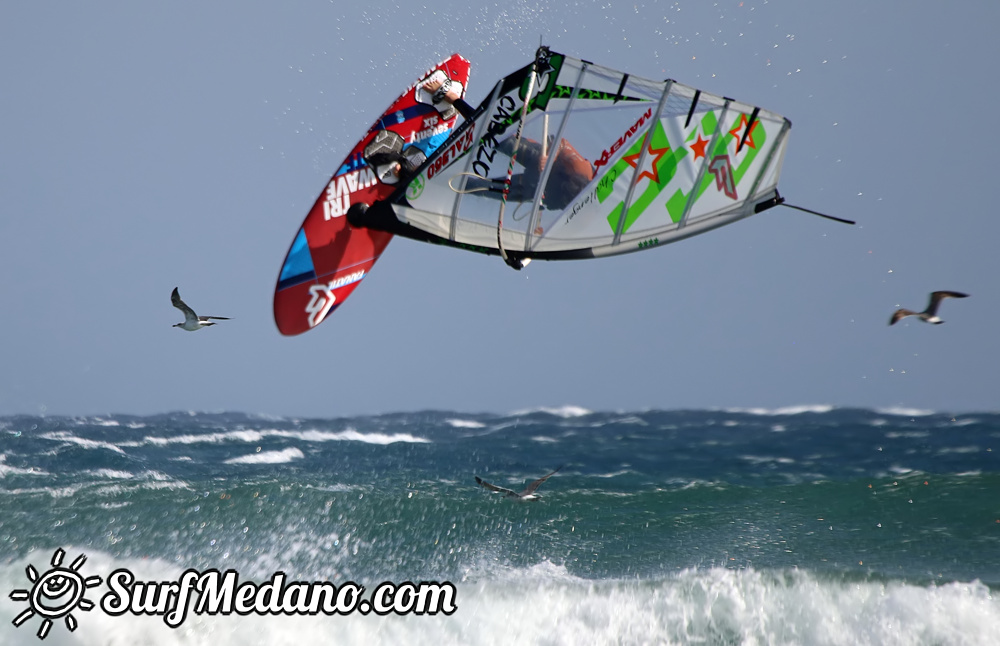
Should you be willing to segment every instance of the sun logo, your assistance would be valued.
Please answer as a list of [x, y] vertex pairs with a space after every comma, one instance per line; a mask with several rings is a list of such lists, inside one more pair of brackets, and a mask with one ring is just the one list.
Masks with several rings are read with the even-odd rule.
[[85, 611], [91, 610], [95, 604], [84, 597], [87, 588], [99, 586], [102, 580], [98, 575], [84, 579], [78, 571], [86, 560], [86, 556], [82, 554], [74, 560], [68, 568], [61, 566], [66, 552], [60, 548], [55, 551], [51, 560], [51, 568], [41, 576], [30, 563], [26, 569], [26, 576], [33, 585], [30, 590], [18, 589], [10, 593], [10, 599], [17, 601], [28, 601], [29, 607], [11, 622], [18, 628], [36, 614], [44, 618], [37, 633], [38, 639], [45, 639], [52, 626], [52, 620], [64, 617], [67, 629], [72, 632], [77, 628], [77, 621], [71, 612], [77, 607]]

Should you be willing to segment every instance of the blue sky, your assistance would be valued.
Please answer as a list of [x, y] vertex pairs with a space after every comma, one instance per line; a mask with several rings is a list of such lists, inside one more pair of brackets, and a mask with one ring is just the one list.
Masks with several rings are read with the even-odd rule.
[[[999, 224], [994, 203], [996, 72], [1000, 5], [993, 3], [756, 1], [732, 2], [561, 2], [275, 3], [231, 2], [4, 4], [0, 8], [0, 116], [0, 298], [0, 414], [86, 414], [232, 410], [287, 416], [333, 416], [436, 408], [496, 412], [571, 404], [593, 409], [767, 407], [813, 404], [964, 411], [997, 409]], [[425, 69], [456, 51], [473, 62], [468, 97], [477, 103], [498, 78], [529, 61], [541, 37], [552, 49], [649, 78], [669, 78], [778, 111], [794, 123], [780, 187], [788, 201], [859, 221], [853, 228], [779, 208], [678, 244], [605, 260], [534, 264], [516, 273], [496, 259], [396, 238], [360, 289], [322, 325], [301, 337], [282, 338], [271, 319], [271, 297], [281, 262], [305, 214], [343, 157], [379, 113]], [[943, 304], [943, 326], [886, 323], [896, 306], [920, 309], [936, 289], [964, 290], [973, 297]], [[234, 317], [232, 321], [192, 335], [170, 327], [181, 319], [168, 298], [174, 286], [199, 313]]]

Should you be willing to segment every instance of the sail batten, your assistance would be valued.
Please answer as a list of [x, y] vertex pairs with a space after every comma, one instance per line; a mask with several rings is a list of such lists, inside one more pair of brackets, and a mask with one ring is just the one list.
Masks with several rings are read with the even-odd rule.
[[[560, 153], [558, 145], [555, 150], [550, 152], [548, 159], [538, 183], [533, 201], [531, 215], [531, 224], [526, 231], [524, 250], [528, 252], [532, 243], [533, 232], [538, 228], [538, 221], [543, 193], [542, 188], [546, 185]], [[569, 116], [572, 112], [589, 64], [584, 61], [581, 65], [580, 70], [567, 104], [566, 110], [561, 120], [555, 136], [553, 140], [557, 142], [562, 141], [563, 135]], [[546, 146], [547, 126], [543, 131], [543, 137], [542, 146]]]
[[[726, 98], [720, 117], [709, 141], [708, 146], [708, 150], [714, 150], [723, 124], [728, 114], [729, 108], [732, 100]], [[683, 228], [687, 223], [687, 217], [696, 198], [696, 194], [693, 190], [689, 195], [682, 215], [678, 223], [678, 229]], [[699, 169], [693, 185], [699, 187], [703, 179], [707, 169], [711, 161], [710, 157], [706, 155]]]

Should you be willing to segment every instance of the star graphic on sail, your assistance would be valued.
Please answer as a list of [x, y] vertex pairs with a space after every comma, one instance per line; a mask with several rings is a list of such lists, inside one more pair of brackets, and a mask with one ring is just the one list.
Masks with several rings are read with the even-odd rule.
[[705, 149], [709, 141], [702, 138], [701, 133], [698, 133], [697, 141], [689, 145], [694, 154], [694, 159], [697, 159], [706, 157]]
[[[644, 177], [648, 177], [652, 182], [658, 185], [660, 184], [659, 173], [659, 167], [660, 161], [665, 154], [670, 150], [669, 146], [662, 148], [654, 149], [650, 142], [647, 152], [648, 152], [644, 166], [649, 165], [650, 169], [642, 168], [636, 181], [640, 180]], [[639, 172], [638, 161], [642, 153], [641, 148], [638, 153], [623, 156], [623, 159]]]
[[[733, 129], [729, 131], [729, 134], [733, 136], [738, 145], [742, 137], [748, 123], [747, 115], [741, 112], [740, 121]], [[756, 146], [753, 140], [753, 134], [760, 122], [755, 120], [743, 145], [756, 149]]]

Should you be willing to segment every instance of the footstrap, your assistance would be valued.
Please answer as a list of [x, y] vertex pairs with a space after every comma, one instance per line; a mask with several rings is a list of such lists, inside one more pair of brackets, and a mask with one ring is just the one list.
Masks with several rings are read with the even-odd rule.
[[446, 78], [442, 84], [434, 93], [432, 97], [432, 102], [435, 106], [445, 100], [452, 87], [452, 81], [450, 78]]

